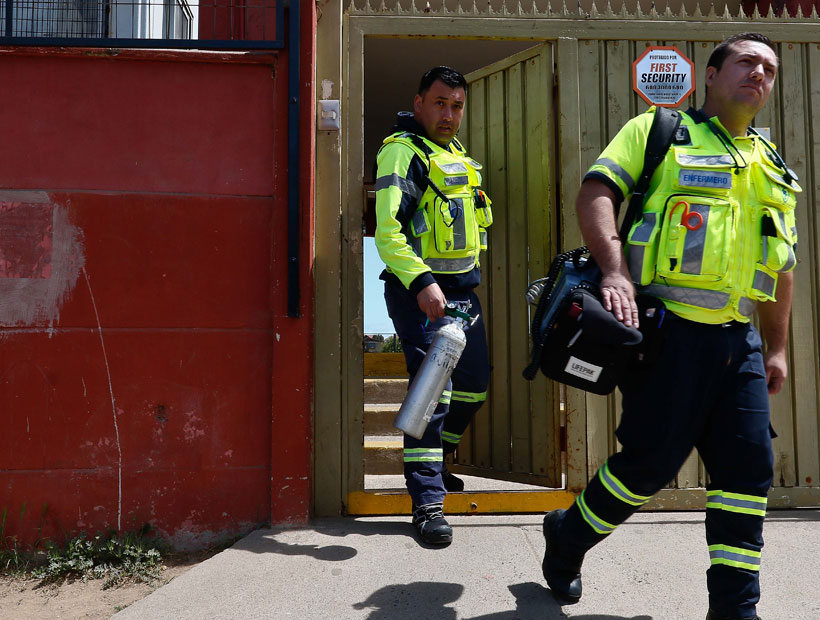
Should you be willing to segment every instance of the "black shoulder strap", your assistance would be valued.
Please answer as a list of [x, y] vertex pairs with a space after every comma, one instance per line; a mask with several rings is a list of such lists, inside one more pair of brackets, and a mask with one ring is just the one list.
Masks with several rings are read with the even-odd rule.
[[625, 242], [630, 229], [641, 213], [646, 192], [649, 186], [651, 178], [657, 167], [666, 155], [681, 121], [681, 116], [679, 111], [661, 107], [657, 107], [648, 136], [645, 151], [643, 170], [633, 190], [625, 216], [620, 229], [620, 239]]
[[432, 155], [433, 151], [424, 141], [420, 136], [411, 132], [407, 132], [402, 137], [408, 138], [412, 144], [426, 156], [428, 175], [430, 168], [430, 156]]

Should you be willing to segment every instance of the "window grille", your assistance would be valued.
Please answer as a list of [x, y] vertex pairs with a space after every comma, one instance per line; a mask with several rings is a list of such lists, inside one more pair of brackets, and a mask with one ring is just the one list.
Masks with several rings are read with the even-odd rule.
[[0, 45], [55, 45], [219, 49], [277, 49], [283, 46], [284, 0], [0, 0]]

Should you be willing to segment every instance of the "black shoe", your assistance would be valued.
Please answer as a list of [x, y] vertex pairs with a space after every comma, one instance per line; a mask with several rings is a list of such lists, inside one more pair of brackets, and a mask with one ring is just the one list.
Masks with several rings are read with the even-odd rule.
[[451, 473], [446, 466], [445, 466], [441, 474], [444, 487], [447, 492], [460, 492], [464, 490], [464, 483], [465, 482]]
[[557, 550], [556, 529], [558, 521], [566, 510], [553, 510], [545, 516], [543, 526], [546, 548], [542, 566], [542, 572], [555, 598], [562, 604], [575, 604], [580, 600], [582, 593], [581, 568], [583, 557], [571, 558], [560, 555]]
[[422, 541], [429, 544], [442, 545], [450, 544], [452, 540], [452, 529], [444, 517], [443, 512], [443, 505], [440, 503], [433, 503], [420, 506], [413, 506], [413, 523], [417, 530]]
[[706, 620], [762, 620], [759, 615], [751, 616], [747, 616], [742, 618], [738, 616], [733, 616], [721, 614], [710, 609], [707, 615]]

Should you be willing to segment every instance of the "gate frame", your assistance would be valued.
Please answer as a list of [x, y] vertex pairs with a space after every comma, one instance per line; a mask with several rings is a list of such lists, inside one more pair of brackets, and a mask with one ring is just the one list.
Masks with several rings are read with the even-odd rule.
[[[380, 501], [379, 494], [362, 492], [363, 471], [361, 437], [363, 402], [363, 357], [362, 265], [363, 99], [364, 38], [369, 37], [464, 39], [502, 39], [554, 44], [557, 76], [560, 81], [558, 123], [562, 175], [557, 190], [561, 227], [560, 248], [576, 247], [583, 243], [577, 226], [574, 199], [583, 174], [581, 127], [578, 119], [560, 114], [560, 110], [580, 109], [579, 41], [646, 41], [646, 23], [650, 20], [655, 40], [719, 41], [729, 34], [764, 26], [768, 36], [777, 43], [820, 43], [816, 12], [809, 18], [756, 18], [750, 22], [725, 14], [718, 23], [714, 10], [705, 17], [697, 10], [694, 17], [675, 19], [669, 10], [661, 17], [656, 13], [631, 15], [597, 14], [547, 14], [538, 12], [506, 11], [436, 11], [425, 13], [412, 4], [410, 9], [342, 8], [341, 0], [333, 0], [324, 7], [318, 30], [317, 84], [324, 90], [326, 84], [342, 101], [342, 134], [320, 135], [317, 141], [316, 230], [316, 269], [316, 377], [337, 377], [340, 382], [316, 381], [315, 422], [315, 506], [317, 515], [404, 513], [391, 502]], [[613, 424], [614, 397], [599, 397], [569, 388], [566, 393], [567, 441], [567, 481], [566, 490], [546, 490], [529, 497], [510, 492], [511, 501], [501, 501], [492, 512], [532, 512], [566, 505], [596, 471], [596, 456], [589, 453], [590, 439], [611, 443], [606, 430], [590, 426], [590, 414]], [[646, 510], [701, 510], [705, 502], [705, 488], [664, 489], [645, 506]], [[820, 505], [820, 487], [775, 487], [768, 504], [772, 508]], [[449, 512], [475, 512], [468, 503], [449, 506]], [[799, 293], [803, 300], [811, 302], [811, 289]]]

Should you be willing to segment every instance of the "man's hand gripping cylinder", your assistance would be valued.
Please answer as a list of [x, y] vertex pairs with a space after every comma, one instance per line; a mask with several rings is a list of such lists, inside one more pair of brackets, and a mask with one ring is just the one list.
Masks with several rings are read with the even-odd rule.
[[464, 330], [476, 319], [463, 312], [449, 307], [445, 310], [448, 315], [456, 317], [455, 321], [442, 326], [437, 332], [411, 385], [394, 422], [394, 426], [416, 439], [421, 439], [436, 407], [466, 345], [466, 337]]

